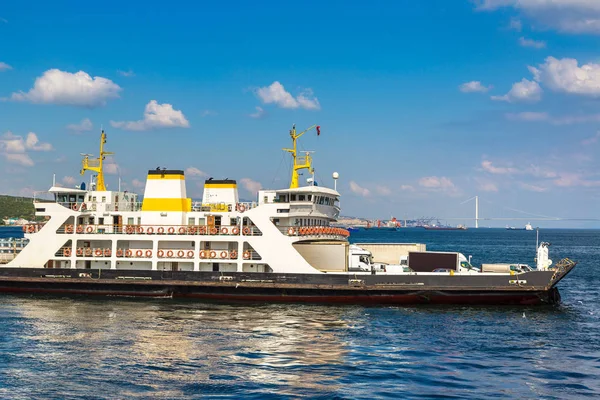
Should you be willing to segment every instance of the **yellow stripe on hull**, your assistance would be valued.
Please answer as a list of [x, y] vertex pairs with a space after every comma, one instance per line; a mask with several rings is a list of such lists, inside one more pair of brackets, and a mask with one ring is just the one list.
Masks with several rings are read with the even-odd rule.
[[184, 175], [178, 174], [167, 174], [163, 175], [157, 174], [152, 174], [147, 176], [148, 181], [149, 180], [159, 180], [163, 179], [176, 180], [182, 180], [184, 179]]
[[191, 211], [191, 199], [187, 198], [144, 198], [142, 206], [142, 211], [169, 212], [187, 212]]

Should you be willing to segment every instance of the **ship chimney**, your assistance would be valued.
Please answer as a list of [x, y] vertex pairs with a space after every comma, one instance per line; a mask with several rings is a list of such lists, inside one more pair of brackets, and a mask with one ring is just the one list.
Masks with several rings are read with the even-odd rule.
[[191, 199], [187, 198], [184, 174], [182, 170], [158, 169], [148, 171], [147, 179], [142, 206], [142, 224], [175, 224], [179, 225], [184, 223], [184, 212], [191, 212]]
[[202, 203], [205, 204], [222, 204], [233, 205], [239, 203], [237, 184], [235, 180], [226, 179], [222, 180], [215, 180], [211, 178], [206, 180], [204, 186], [203, 198]]

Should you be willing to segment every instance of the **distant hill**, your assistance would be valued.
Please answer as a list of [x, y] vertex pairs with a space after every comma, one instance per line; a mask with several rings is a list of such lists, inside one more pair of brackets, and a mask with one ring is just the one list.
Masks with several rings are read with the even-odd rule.
[[21, 218], [29, 220], [35, 220], [35, 211], [32, 198], [11, 196], [5, 195], [0, 195], [0, 225], [4, 225], [2, 219], [13, 218]]

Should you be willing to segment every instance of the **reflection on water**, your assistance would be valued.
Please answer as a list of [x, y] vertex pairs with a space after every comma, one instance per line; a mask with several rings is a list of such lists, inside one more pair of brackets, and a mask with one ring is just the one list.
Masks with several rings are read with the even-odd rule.
[[[265, 399], [269, 397], [384, 398], [553, 398], [558, 399], [600, 396], [600, 319], [597, 266], [600, 256], [592, 250], [600, 235], [586, 233], [561, 242], [566, 253], [582, 262], [561, 286], [564, 304], [554, 307], [332, 307], [313, 305], [231, 305], [163, 300], [57, 298], [0, 296], [0, 398], [194, 398], [208, 395]], [[499, 258], [493, 245], [468, 237], [481, 248], [474, 256], [484, 258], [487, 252]]]

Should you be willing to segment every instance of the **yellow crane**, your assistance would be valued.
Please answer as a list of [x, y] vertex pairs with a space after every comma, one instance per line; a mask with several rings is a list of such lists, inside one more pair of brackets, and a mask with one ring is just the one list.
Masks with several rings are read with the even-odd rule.
[[295, 124], [290, 131], [290, 136], [292, 139], [293, 144], [293, 148], [284, 148], [283, 150], [288, 152], [292, 154], [293, 160], [292, 176], [291, 177], [290, 188], [299, 188], [299, 176], [298, 171], [302, 169], [308, 169], [310, 173], [313, 173], [312, 162], [312, 158], [308, 152], [303, 156], [297, 156], [297, 139], [298, 139], [307, 132], [311, 130], [316, 128], [318, 133], [320, 127], [315, 124], [300, 133], [296, 133], [296, 129]]
[[103, 129], [101, 133], [100, 148], [100, 157], [93, 159], [89, 159], [90, 155], [86, 154], [83, 155], [81, 175], [84, 175], [85, 171], [92, 171], [97, 173], [96, 186], [96, 191], [105, 191], [107, 190], [105, 185], [103, 169], [103, 163], [105, 156], [115, 154], [112, 152], [104, 152], [104, 145], [106, 142], [106, 135]]

